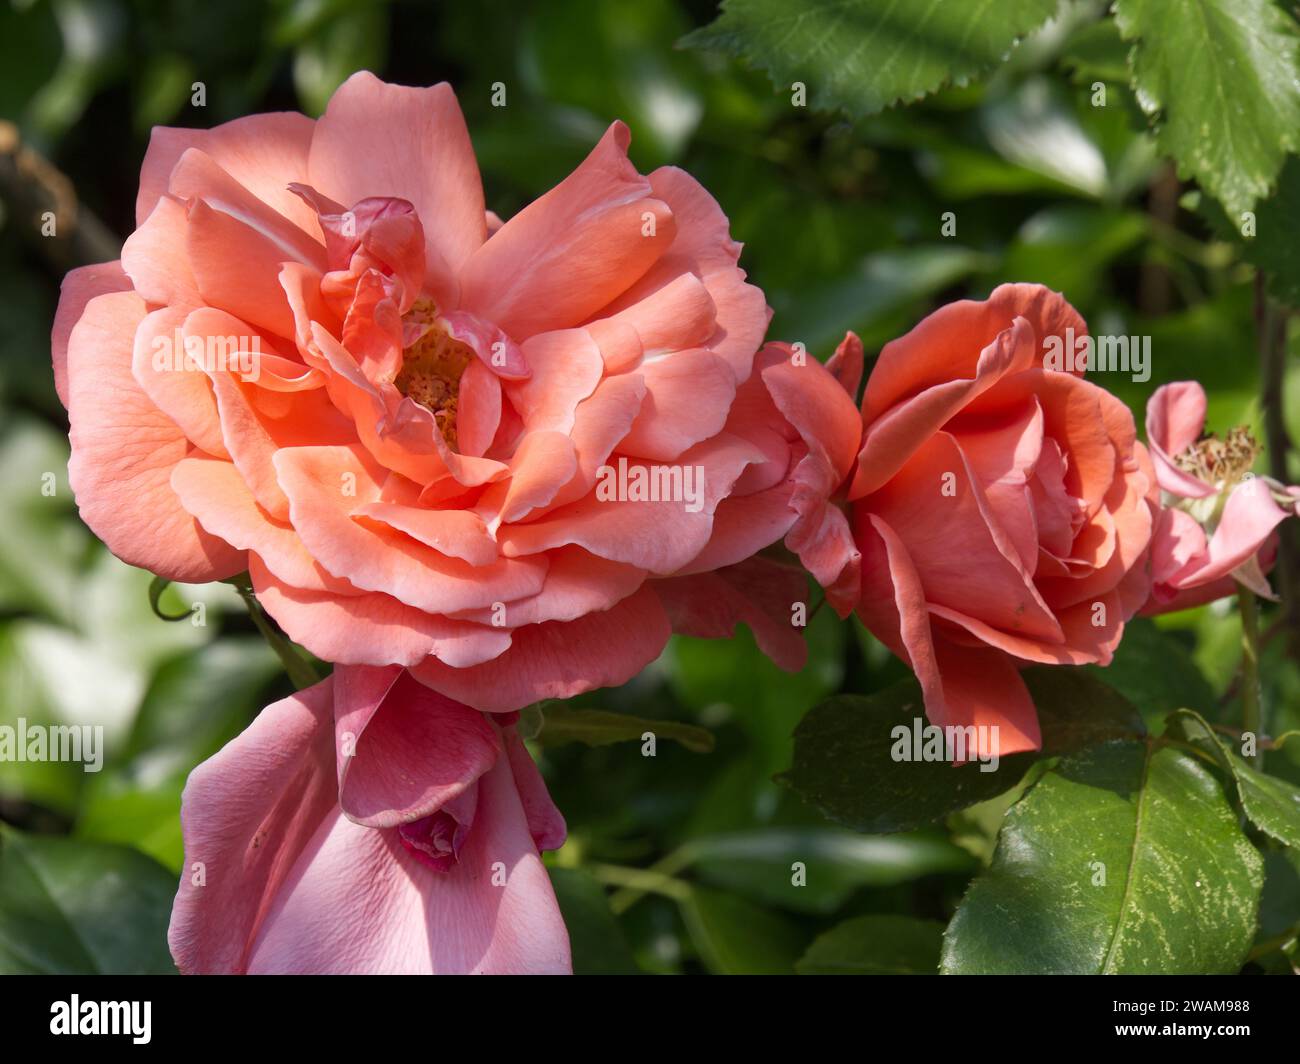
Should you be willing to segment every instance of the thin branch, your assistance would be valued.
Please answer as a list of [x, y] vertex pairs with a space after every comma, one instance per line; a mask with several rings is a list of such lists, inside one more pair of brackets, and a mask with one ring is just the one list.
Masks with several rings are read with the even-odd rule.
[[[1292, 443], [1286, 430], [1283, 405], [1286, 353], [1287, 314], [1268, 299], [1265, 276], [1257, 272], [1255, 280], [1255, 316], [1261, 368], [1261, 403], [1271, 476], [1282, 484], [1290, 483], [1288, 456]], [[1283, 522], [1278, 529], [1279, 545], [1278, 574], [1283, 613], [1282, 619], [1287, 631], [1287, 648], [1290, 656], [1300, 659], [1300, 543], [1292, 522]]]
[[0, 120], [0, 196], [13, 223], [28, 242], [58, 272], [84, 265], [115, 260], [120, 256], [120, 241], [97, 217], [80, 203], [71, 180], [36, 151], [22, 142], [18, 128], [10, 122]]

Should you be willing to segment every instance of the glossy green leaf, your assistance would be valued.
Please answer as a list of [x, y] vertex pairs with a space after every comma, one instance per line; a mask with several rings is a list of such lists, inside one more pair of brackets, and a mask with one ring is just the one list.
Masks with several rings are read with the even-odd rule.
[[1143, 109], [1158, 122], [1159, 145], [1177, 161], [1181, 175], [1194, 178], [1235, 217], [1266, 195], [1276, 179], [1286, 155], [1300, 145], [1300, 68], [1297, 64], [1297, 27], [1294, 18], [1271, 0], [1116, 0], [1115, 13], [1123, 38], [1135, 44], [1131, 56], [1133, 77]]
[[1121, 692], [1138, 707], [1149, 726], [1158, 728], [1170, 712], [1183, 706], [1210, 708], [1217, 702], [1217, 694], [1192, 657], [1184, 643], [1146, 618], [1135, 618], [1126, 623], [1123, 638], [1109, 666], [1087, 666], [1098, 679]]
[[1265, 853], [1265, 880], [1261, 899], [1259, 939], [1270, 940], [1283, 936], [1293, 929], [1300, 929], [1300, 850], [1288, 846]]
[[1286, 845], [1300, 848], [1300, 787], [1256, 769], [1233, 750], [1227, 738], [1216, 734], [1201, 716], [1189, 710], [1180, 710], [1169, 719], [1168, 734], [1188, 742], [1209, 754], [1232, 776], [1245, 814], [1256, 827]]
[[805, 975], [869, 974], [874, 975], [929, 975], [937, 973], [944, 927], [936, 921], [884, 914], [858, 917], [843, 922], [817, 938], [796, 965], [796, 972]]
[[0, 824], [0, 972], [11, 974], [166, 974], [174, 971], [165, 939], [177, 883], [174, 876], [148, 857], [126, 847], [23, 834]]
[[1198, 758], [1158, 742], [1121, 740], [1093, 747], [1062, 759], [1008, 813], [991, 868], [975, 880], [944, 935], [943, 971], [956, 974], [1231, 973], [1240, 967], [1253, 940], [1263, 879], [1263, 859], [1242, 832], [1218, 776]]
[[1046, 77], [1032, 77], [1019, 85], [1012, 93], [997, 97], [982, 109], [981, 123], [990, 144], [1005, 159], [1090, 197], [1099, 198], [1106, 193], [1109, 183], [1106, 161], [1099, 147], [1087, 134], [1069, 106], [1067, 94]]
[[1005, 58], [1020, 37], [1037, 28], [1058, 11], [1056, 0], [1007, 0], [995, 5], [978, 0], [919, 0], [910, 4], [884, 4], [869, 0], [724, 0], [721, 16], [714, 23], [686, 37], [684, 44], [721, 51], [740, 58], [766, 71], [781, 92], [789, 93], [794, 82], [807, 83], [809, 105], [824, 110], [843, 110], [855, 116], [873, 113], [898, 102], [918, 99], [949, 83], [963, 84]]
[[1252, 235], [1246, 236], [1240, 219], [1227, 221], [1240, 240], [1243, 256], [1267, 275], [1273, 295], [1291, 308], [1300, 307], [1300, 240], [1295, 239], [1300, 223], [1300, 156], [1291, 155], [1283, 166], [1275, 192], [1257, 206]]
[[[838, 695], [815, 707], [796, 728], [793, 766], [781, 779], [839, 823], [869, 833], [895, 832], [926, 824], [957, 810], [991, 798], [1014, 786], [1037, 757], [1029, 752], [1002, 758], [991, 772], [973, 762], [955, 768], [949, 761], [894, 761], [895, 727], [924, 728], [924, 709], [919, 684], [910, 679], [870, 696]], [[1141, 734], [1144, 728], [1135, 710], [1120, 694], [1078, 668], [1046, 667], [1028, 670], [1024, 675], [1039, 712], [1045, 753], [1058, 753], [1115, 737]]]

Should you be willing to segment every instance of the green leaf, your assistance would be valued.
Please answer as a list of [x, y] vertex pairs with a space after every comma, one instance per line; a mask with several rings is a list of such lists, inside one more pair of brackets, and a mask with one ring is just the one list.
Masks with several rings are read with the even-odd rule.
[[[866, 836], [834, 827], [774, 827], [696, 838], [684, 846], [698, 875], [709, 882], [764, 903], [799, 912], [832, 914], [860, 888], [890, 886], [939, 873], [969, 873], [976, 864], [970, 855], [941, 837], [921, 835]], [[798, 877], [792, 866], [801, 864]]]
[[1300, 850], [1288, 847], [1265, 852], [1265, 879], [1260, 908], [1260, 924], [1258, 940], [1272, 939], [1300, 926]]
[[852, 116], [868, 115], [898, 102], [918, 99], [949, 83], [964, 84], [1002, 60], [1021, 37], [1045, 22], [1057, 11], [1057, 0], [924, 0], [909, 4], [886, 4], [873, 0], [724, 0], [721, 16], [712, 24], [685, 37], [684, 45], [722, 51], [764, 69], [783, 93], [795, 82], [807, 83], [810, 105], [821, 110], [844, 110]]
[[1267, 275], [1273, 295], [1292, 308], [1300, 307], [1300, 241], [1296, 240], [1297, 226], [1300, 222], [1300, 156], [1291, 155], [1284, 164], [1274, 194], [1257, 206], [1254, 237], [1242, 238], [1240, 221], [1225, 221], [1240, 242], [1244, 257]]
[[[793, 767], [780, 778], [838, 822], [867, 833], [886, 833], [914, 828], [1007, 791], [1018, 782], [1038, 756], [1028, 752], [1002, 758], [993, 772], [974, 762], [955, 767], [948, 761], [895, 761], [895, 727], [913, 728], [915, 720], [925, 721], [920, 685], [909, 679], [870, 696], [837, 695], [813, 709], [796, 728]], [[1025, 670], [1024, 676], [1039, 712], [1045, 753], [1059, 753], [1111, 738], [1143, 734], [1143, 725], [1135, 710], [1121, 695], [1080, 669], [1049, 667]]]
[[608, 974], [636, 974], [639, 970], [616, 919], [610, 909], [604, 888], [589, 875], [578, 869], [551, 867], [548, 871], [568, 931], [575, 974], [603, 975]]
[[1061, 64], [1073, 73], [1075, 81], [1127, 82], [1129, 76], [1127, 60], [1128, 49], [1123, 42], [1115, 22], [1110, 19], [1101, 19], [1087, 23], [1072, 33], [1065, 46], [1061, 58]]
[[706, 967], [715, 974], [791, 974], [796, 960], [804, 953], [807, 936], [794, 922], [741, 898], [711, 888], [695, 886], [681, 904], [681, 912], [691, 937]]
[[866, 974], [883, 975], [934, 975], [938, 968], [944, 926], [940, 922], [895, 915], [868, 915], [847, 920], [817, 938], [796, 965], [796, 972], [805, 975]]
[[1121, 740], [1100, 745], [1067, 757], [1043, 777], [1008, 814], [990, 870], [975, 880], [945, 933], [942, 970], [954, 974], [1149, 973], [1190, 974], [1231, 973], [1240, 968], [1253, 940], [1263, 878], [1263, 859], [1246, 838], [1216, 776], [1199, 759], [1157, 742]]
[[1044, 755], [1058, 755], [1112, 739], [1140, 737], [1146, 735], [1146, 727], [1137, 709], [1123, 693], [1096, 676], [1086, 667], [1043, 666], [1025, 670], [1022, 675], [1037, 709], [1042, 735]]
[[676, 721], [646, 719], [628, 714], [592, 709], [574, 708], [557, 699], [528, 706], [521, 714], [521, 731], [524, 737], [535, 741], [544, 746], [556, 746], [577, 741], [591, 747], [627, 741], [641, 742], [648, 731], [656, 737], [674, 740], [693, 752], [708, 753], [714, 748], [714, 738], [707, 729]]
[[1300, 788], [1256, 769], [1230, 749], [1201, 716], [1189, 710], [1179, 710], [1169, 718], [1168, 732], [1170, 736], [1182, 739], [1207, 753], [1230, 774], [1235, 783], [1243, 811], [1253, 824], [1268, 835], [1289, 846], [1300, 847]]
[[154, 859], [178, 875], [184, 862], [184, 843], [180, 815], [184, 778], [143, 782], [136, 777], [118, 770], [110, 770], [88, 778], [75, 828], [75, 836], [81, 839], [128, 845]]
[[1121, 692], [1140, 709], [1149, 726], [1158, 727], [1170, 712], [1183, 706], [1212, 707], [1217, 701], [1217, 695], [1183, 643], [1145, 618], [1136, 618], [1126, 623], [1122, 640], [1110, 665], [1085, 667], [1102, 681]]
[[1300, 128], [1300, 70], [1297, 66], [1297, 26], [1272, 0], [1116, 0], [1115, 13], [1123, 38], [1134, 43], [1130, 64], [1140, 103], [1149, 116], [1159, 116], [1158, 142], [1175, 160], [1181, 176], [1194, 178], [1235, 217], [1266, 195], [1275, 181], [1287, 153], [1296, 150]]
[[157, 863], [130, 848], [51, 837], [26, 835], [0, 824], [0, 972], [7, 974], [168, 974], [174, 971], [165, 939], [176, 886], [176, 879]]

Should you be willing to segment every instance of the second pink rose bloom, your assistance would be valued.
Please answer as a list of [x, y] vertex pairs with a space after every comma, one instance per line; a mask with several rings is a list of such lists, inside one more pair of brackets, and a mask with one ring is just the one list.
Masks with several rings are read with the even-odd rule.
[[931, 723], [995, 728], [1000, 756], [1041, 746], [1038, 715], [1019, 670], [1028, 664], [1108, 664], [1128, 620], [1146, 601], [1150, 590], [1147, 555], [1158, 504], [1154, 470], [1127, 407], [1110, 393], [1076, 374], [1044, 367], [1048, 339], [1086, 336], [1086, 323], [1061, 296], [1039, 285], [1012, 284], [998, 287], [986, 301], [963, 300], [940, 308], [906, 335], [885, 345], [865, 387], [855, 468], [836, 493], [842, 511], [828, 540], [839, 547], [809, 566], [828, 587], [828, 598], [843, 616], [855, 608], [869, 630], [918, 674]]

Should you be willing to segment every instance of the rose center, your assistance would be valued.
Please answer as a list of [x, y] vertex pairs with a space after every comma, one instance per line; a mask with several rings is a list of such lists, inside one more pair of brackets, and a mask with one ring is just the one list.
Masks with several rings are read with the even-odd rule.
[[1230, 430], [1223, 440], [1212, 433], [1193, 444], [1174, 458], [1175, 465], [1182, 470], [1208, 483], [1229, 485], [1234, 484], [1253, 467], [1261, 448], [1246, 426], [1237, 426]]
[[470, 346], [452, 337], [436, 323], [437, 311], [432, 301], [421, 300], [404, 316], [403, 321], [409, 332], [423, 331], [410, 345], [404, 348], [402, 367], [394, 382], [399, 392], [431, 411], [448, 446], [455, 450], [457, 443], [457, 417], [460, 381], [463, 372], [475, 355]]

